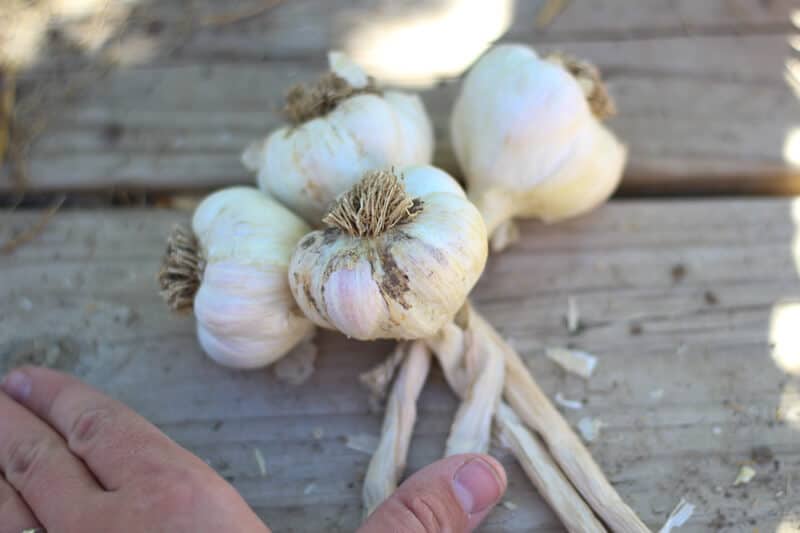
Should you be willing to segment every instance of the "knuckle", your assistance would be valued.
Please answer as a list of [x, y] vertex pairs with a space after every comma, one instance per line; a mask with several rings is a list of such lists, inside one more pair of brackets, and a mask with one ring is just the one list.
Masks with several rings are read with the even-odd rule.
[[35, 439], [27, 439], [19, 440], [11, 444], [8, 453], [8, 463], [6, 469], [6, 476], [9, 482], [20, 490], [27, 485], [35, 478], [45, 462], [48, 455], [48, 451], [53, 447], [46, 437]]
[[399, 502], [403, 509], [403, 513], [407, 518], [407, 522], [411, 531], [422, 533], [440, 533], [457, 530], [458, 524], [453, 523], [453, 518], [448, 511], [447, 506], [441, 501], [435, 498], [420, 496], [416, 496], [408, 499], [401, 499]]
[[78, 453], [90, 447], [99, 437], [107, 432], [113, 423], [113, 415], [108, 409], [100, 408], [91, 408], [80, 413], [74, 421], [68, 433], [67, 438], [70, 447]]

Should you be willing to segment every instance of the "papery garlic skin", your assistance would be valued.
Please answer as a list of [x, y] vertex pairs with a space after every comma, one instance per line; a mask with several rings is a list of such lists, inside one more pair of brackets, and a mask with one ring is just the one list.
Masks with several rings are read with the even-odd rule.
[[521, 45], [498, 45], [483, 56], [466, 76], [451, 116], [451, 132], [454, 151], [467, 180], [469, 195], [484, 215], [490, 234], [513, 217], [531, 217], [553, 222], [584, 213], [606, 200], [620, 182], [628, 150], [593, 116], [581, 87], [571, 75], [561, 67], [539, 58], [533, 50]]
[[301, 219], [257, 189], [245, 187], [233, 187], [211, 194], [197, 208], [192, 219], [192, 229], [199, 242], [206, 266], [194, 302], [198, 339], [205, 352], [219, 364], [239, 368], [254, 368], [264, 366], [277, 360], [313, 331], [314, 326], [297, 308], [289, 288], [287, 275], [289, 260], [296, 244], [311, 229]]
[[406, 194], [419, 202], [421, 208], [413, 220], [396, 225], [376, 236], [354, 236], [334, 227], [312, 232], [301, 240], [292, 258], [289, 273], [290, 284], [298, 304], [316, 325], [341, 331], [350, 337], [365, 340], [382, 338], [415, 339], [430, 337], [453, 318], [482, 272], [487, 258], [487, 234], [481, 216], [452, 177], [440, 170], [430, 166], [406, 168], [402, 173]]
[[[430, 163], [434, 148], [433, 127], [420, 98], [416, 95], [394, 91], [385, 91], [381, 94], [358, 94], [340, 102], [334, 110], [323, 116], [311, 119], [299, 125], [282, 127], [263, 140], [252, 143], [243, 153], [242, 160], [247, 168], [258, 173], [257, 179], [259, 187], [270, 194], [314, 226], [318, 224], [339, 194], [348, 190], [368, 170]], [[343, 54], [332, 51], [329, 57], [331, 70], [357, 88], [365, 87], [369, 81], [367, 75]]]

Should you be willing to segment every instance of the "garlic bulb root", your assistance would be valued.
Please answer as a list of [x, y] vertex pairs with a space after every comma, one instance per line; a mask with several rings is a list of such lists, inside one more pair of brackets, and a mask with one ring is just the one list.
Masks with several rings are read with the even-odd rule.
[[568, 54], [557, 52], [544, 57], [544, 60], [560, 66], [572, 74], [580, 86], [595, 117], [599, 120], [604, 120], [617, 114], [617, 107], [607, 88], [597, 67], [589, 61], [582, 60]]
[[363, 498], [365, 517], [370, 515], [385, 499], [393, 493], [405, 468], [408, 450], [417, 414], [416, 405], [417, 399], [426, 381], [430, 366], [430, 353], [422, 340], [400, 343], [404, 359], [393, 384], [387, 404], [379, 444], [370, 461], [363, 486]]
[[168, 236], [166, 252], [162, 259], [161, 267], [158, 273], [159, 293], [165, 301], [170, 309], [177, 312], [187, 312], [192, 309], [195, 295], [201, 283], [203, 272], [205, 268], [205, 260], [200, 256], [199, 243], [190, 229], [180, 225], [176, 225]]
[[292, 87], [287, 94], [284, 115], [289, 123], [296, 126], [315, 118], [323, 117], [335, 109], [343, 101], [353, 96], [361, 94], [381, 94], [377, 87], [371, 78], [365, 87], [354, 87], [344, 78], [333, 72], [329, 72], [321, 77], [313, 86], [309, 87], [299, 84]]
[[295, 88], [290, 91], [286, 112], [290, 124], [276, 130], [264, 139], [251, 143], [242, 154], [242, 162], [249, 170], [256, 172], [259, 188], [270, 194], [314, 226], [319, 226], [322, 218], [336, 200], [370, 170], [426, 164], [432, 160], [434, 146], [433, 127], [421, 99], [416, 95], [389, 90], [381, 91], [363, 70], [341, 53], [333, 52], [329, 56], [330, 70], [314, 88]]
[[312, 232], [301, 240], [292, 257], [289, 272], [289, 281], [296, 301], [307, 317], [319, 326], [340, 331], [351, 337], [363, 340], [382, 338], [417, 339], [431, 337], [454, 316], [482, 272], [488, 251], [485, 227], [478, 211], [468, 200], [455, 180], [442, 171], [430, 166], [405, 168], [399, 177], [394, 171], [376, 171], [368, 173], [347, 193], [342, 196], [324, 220], [328, 228]]

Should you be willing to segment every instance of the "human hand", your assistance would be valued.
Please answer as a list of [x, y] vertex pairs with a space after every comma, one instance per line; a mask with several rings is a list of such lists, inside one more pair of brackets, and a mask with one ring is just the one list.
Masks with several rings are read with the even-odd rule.
[[[50, 533], [143, 532], [195, 533], [229, 531], [264, 533], [270, 532], [230, 484], [217, 475], [206, 463], [182, 448], [129, 408], [71, 377], [43, 368], [27, 367], [6, 375], [0, 395], [0, 518], [0, 533], [19, 533], [27, 529], [46, 528]], [[400, 533], [465, 532], [475, 529], [505, 491], [506, 479], [502, 467], [488, 456], [462, 455], [440, 460], [410, 477], [366, 522], [359, 533], [395, 532]]]

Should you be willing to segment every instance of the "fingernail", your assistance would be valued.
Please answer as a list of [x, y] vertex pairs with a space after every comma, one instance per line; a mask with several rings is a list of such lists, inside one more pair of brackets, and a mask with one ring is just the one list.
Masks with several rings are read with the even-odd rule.
[[6, 376], [2, 383], [2, 389], [13, 398], [19, 401], [26, 399], [30, 394], [32, 386], [32, 381], [30, 377], [21, 371], [13, 371]]
[[503, 488], [498, 476], [490, 465], [480, 458], [475, 458], [462, 465], [455, 475], [453, 481], [454, 491], [463, 509], [469, 514], [479, 513], [487, 509], [496, 503], [502, 494]]

